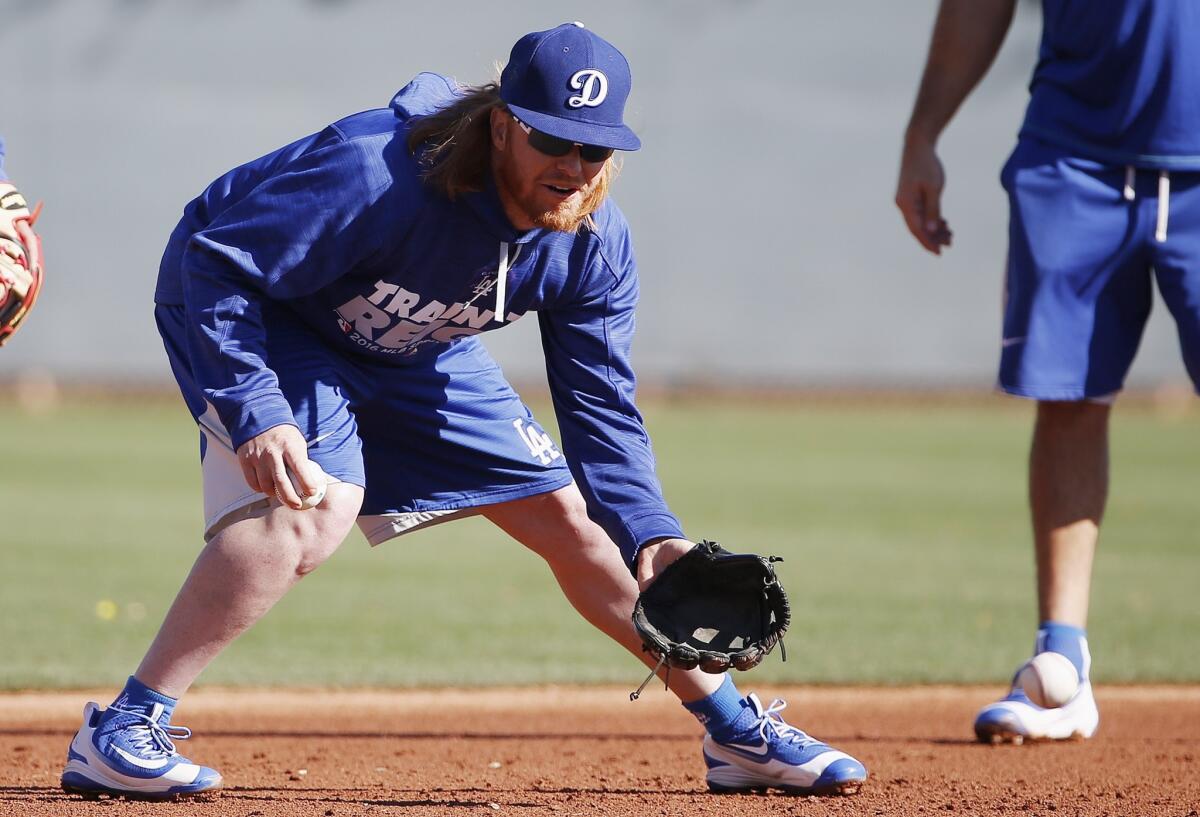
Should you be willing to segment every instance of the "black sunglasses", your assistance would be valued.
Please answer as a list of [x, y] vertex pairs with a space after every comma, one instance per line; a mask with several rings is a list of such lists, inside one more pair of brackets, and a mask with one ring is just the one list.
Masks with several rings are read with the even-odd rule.
[[607, 147], [577, 143], [547, 134], [528, 125], [512, 114], [513, 119], [525, 132], [529, 138], [529, 144], [537, 151], [551, 157], [561, 157], [567, 155], [575, 146], [579, 144], [581, 161], [591, 163], [602, 163], [612, 156], [614, 149]]

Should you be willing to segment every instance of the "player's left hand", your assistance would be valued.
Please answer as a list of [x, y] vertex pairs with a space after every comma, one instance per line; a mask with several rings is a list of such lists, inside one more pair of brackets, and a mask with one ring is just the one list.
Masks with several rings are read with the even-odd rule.
[[677, 560], [690, 551], [695, 547], [695, 543], [685, 539], [675, 538], [669, 538], [653, 541], [643, 546], [638, 554], [637, 563], [637, 579], [640, 591], [645, 591], [666, 566]]
[[637, 563], [641, 591], [634, 607], [633, 622], [646, 650], [670, 666], [687, 670], [698, 666], [706, 672], [719, 673], [731, 668], [745, 670], [757, 665], [782, 638], [791, 620], [788, 599], [773, 570], [774, 557], [730, 553], [711, 541], [693, 545], [683, 539], [666, 539], [644, 548]]
[[25, 200], [11, 183], [0, 181], [0, 346], [17, 330], [34, 304], [41, 287], [42, 277], [42, 260], [40, 239], [33, 229], [39, 208], [31, 214]]

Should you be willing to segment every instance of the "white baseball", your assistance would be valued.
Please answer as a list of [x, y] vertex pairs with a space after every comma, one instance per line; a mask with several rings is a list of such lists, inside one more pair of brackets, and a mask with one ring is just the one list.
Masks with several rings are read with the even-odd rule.
[[1077, 670], [1068, 658], [1061, 654], [1053, 652], [1044, 652], [1035, 656], [1023, 665], [1017, 674], [1017, 684], [1034, 704], [1044, 708], [1054, 708], [1061, 707], [1074, 697], [1078, 689], [1079, 679]]
[[285, 469], [295, 491], [302, 499], [300, 510], [307, 510], [317, 507], [323, 500], [326, 494], [329, 478], [316, 462], [310, 461], [315, 468], [320, 472], [322, 481], [313, 495], [305, 496], [296, 476], [290, 468]]

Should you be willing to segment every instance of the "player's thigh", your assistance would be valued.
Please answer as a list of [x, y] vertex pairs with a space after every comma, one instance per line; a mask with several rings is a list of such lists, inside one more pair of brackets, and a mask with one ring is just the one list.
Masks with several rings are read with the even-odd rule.
[[1184, 363], [1195, 387], [1200, 391], [1200, 172], [1172, 173], [1170, 177], [1170, 200], [1167, 215], [1166, 241], [1153, 243], [1155, 272], [1161, 294], [1176, 323]]
[[1144, 201], [1123, 198], [1124, 170], [1068, 157], [1033, 140], [1023, 140], [1005, 167], [1003, 179], [1010, 201], [1009, 250], [1007, 262], [1000, 376], [1000, 386], [1011, 393], [1043, 400], [1081, 400], [1118, 392], [1135, 355], [1150, 308], [1152, 295], [1145, 235], [1147, 228]]
[[[342, 361], [302, 327], [290, 325], [275, 315], [267, 342], [268, 363], [278, 375], [279, 386], [308, 445], [308, 455], [335, 481], [364, 486], [360, 439], [346, 389], [341, 381]], [[195, 380], [186, 344], [186, 319], [183, 307], [158, 305], [154, 313], [173, 373], [188, 407], [199, 427], [206, 539], [243, 519], [260, 518], [279, 505], [278, 500], [248, 487], [228, 431]], [[345, 513], [321, 517], [330, 524]]]

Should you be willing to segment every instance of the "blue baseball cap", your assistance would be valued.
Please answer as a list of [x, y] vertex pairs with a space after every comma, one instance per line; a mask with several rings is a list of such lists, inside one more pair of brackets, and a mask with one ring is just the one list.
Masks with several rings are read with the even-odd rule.
[[549, 30], [530, 33], [518, 40], [501, 75], [500, 96], [517, 118], [539, 131], [576, 143], [596, 145], [622, 150], [637, 150], [641, 145], [639, 138], [622, 122], [624, 106], [631, 87], [631, 76], [627, 59], [612, 45], [577, 22], [563, 24]]

